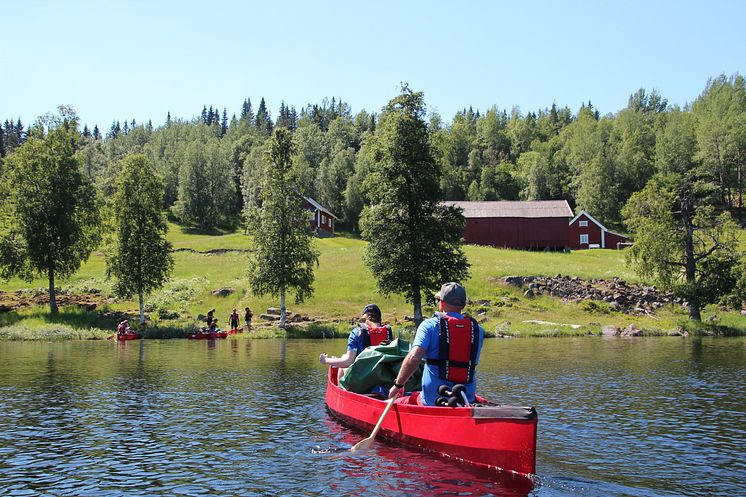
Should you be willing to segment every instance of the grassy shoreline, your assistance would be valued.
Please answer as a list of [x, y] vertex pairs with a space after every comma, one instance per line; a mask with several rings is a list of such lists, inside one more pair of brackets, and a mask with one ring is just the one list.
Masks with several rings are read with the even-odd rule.
[[[292, 297], [288, 300], [290, 311], [309, 318], [302, 326], [284, 331], [258, 317], [269, 307], [277, 307], [280, 300], [268, 297], [258, 298], [251, 294], [245, 274], [246, 254], [251, 240], [239, 232], [216, 235], [196, 234], [171, 224], [168, 237], [178, 251], [174, 252], [175, 268], [171, 281], [161, 290], [145, 298], [149, 324], [143, 331], [145, 338], [180, 338], [200, 325], [198, 317], [214, 307], [221, 326], [225, 326], [232, 308], [252, 307], [257, 332], [242, 337], [261, 338], [285, 337], [289, 338], [346, 337], [352, 321], [366, 303], [375, 302], [381, 306], [385, 319], [397, 330], [413, 327], [406, 317], [412, 314], [412, 307], [397, 295], [384, 297], [377, 292], [374, 280], [361, 260], [366, 242], [352, 238], [340, 237], [315, 240], [321, 255], [316, 274], [315, 295], [303, 304], [294, 305]], [[703, 311], [703, 323], [698, 326], [688, 320], [685, 309], [668, 306], [649, 316], [634, 316], [544, 296], [529, 298], [523, 296], [523, 290], [503, 284], [504, 276], [554, 276], [561, 274], [590, 279], [622, 278], [631, 283], [640, 281], [625, 265], [623, 252], [612, 250], [590, 250], [565, 253], [519, 251], [468, 245], [465, 250], [471, 264], [471, 277], [464, 282], [470, 299], [490, 304], [468, 306], [466, 310], [480, 320], [488, 336], [522, 337], [533, 336], [599, 336], [604, 325], [622, 329], [633, 324], [648, 336], [666, 336], [685, 332], [691, 335], [746, 335], [746, 316], [709, 306]], [[48, 306], [38, 305], [11, 312], [0, 313], [0, 340], [104, 339], [112, 334], [119, 315], [138, 315], [135, 301], [113, 299], [111, 282], [104, 279], [105, 262], [102, 254], [96, 252], [73, 277], [59, 283], [61, 288], [72, 293], [90, 293], [100, 301], [98, 307], [91, 312], [74, 306], [62, 307], [59, 316], [50, 315]], [[1, 285], [3, 292], [46, 288], [46, 280], [11, 280]], [[225, 288], [233, 290], [226, 297], [213, 295], [213, 291]], [[429, 316], [435, 309], [426, 305], [422, 312]]]

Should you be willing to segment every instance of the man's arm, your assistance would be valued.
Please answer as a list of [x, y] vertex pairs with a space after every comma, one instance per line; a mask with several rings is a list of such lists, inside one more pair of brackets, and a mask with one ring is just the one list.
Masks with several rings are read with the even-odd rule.
[[[425, 349], [414, 345], [405, 358], [395, 381], [389, 392], [389, 398], [396, 397], [400, 391], [412, 375], [418, 368], [425, 353]], [[402, 385], [400, 387], [396, 385]]]

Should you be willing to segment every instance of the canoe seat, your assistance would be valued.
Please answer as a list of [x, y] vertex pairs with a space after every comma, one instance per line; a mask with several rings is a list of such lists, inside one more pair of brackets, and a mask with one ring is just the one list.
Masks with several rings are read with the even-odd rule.
[[501, 418], [508, 419], [514, 419], [531, 420], [536, 418], [537, 414], [534, 407], [525, 407], [504, 405], [502, 406], [481, 406], [472, 408], [472, 418], [489, 419]]

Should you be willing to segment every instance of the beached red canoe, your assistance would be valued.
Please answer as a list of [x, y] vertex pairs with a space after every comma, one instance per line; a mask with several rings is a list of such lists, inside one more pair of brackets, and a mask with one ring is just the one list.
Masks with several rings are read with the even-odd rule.
[[123, 341], [140, 339], [141, 338], [139, 333], [133, 332], [128, 332], [121, 334], [117, 334], [116, 337], [118, 341]]
[[[533, 407], [502, 406], [494, 405], [475, 407], [429, 407], [396, 403], [386, 417], [377, 436], [440, 455], [454, 458], [474, 465], [504, 470], [527, 476], [535, 472], [536, 437], [538, 417]], [[346, 424], [368, 432], [374, 428], [387, 402], [371, 396], [354, 393], [340, 388], [337, 383], [338, 368], [330, 367], [329, 371], [326, 398], [326, 403], [331, 414]], [[488, 402], [478, 397], [482, 403]]]
[[227, 338], [229, 332], [225, 331], [221, 331], [213, 332], [203, 330], [203, 331], [190, 332], [186, 335], [188, 339], [222, 339]]

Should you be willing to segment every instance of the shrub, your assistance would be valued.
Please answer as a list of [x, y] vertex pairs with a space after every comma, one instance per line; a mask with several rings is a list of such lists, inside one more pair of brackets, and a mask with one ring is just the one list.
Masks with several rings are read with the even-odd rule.
[[607, 302], [591, 300], [583, 300], [579, 305], [582, 310], [586, 312], [597, 314], [613, 314], [617, 310]]

